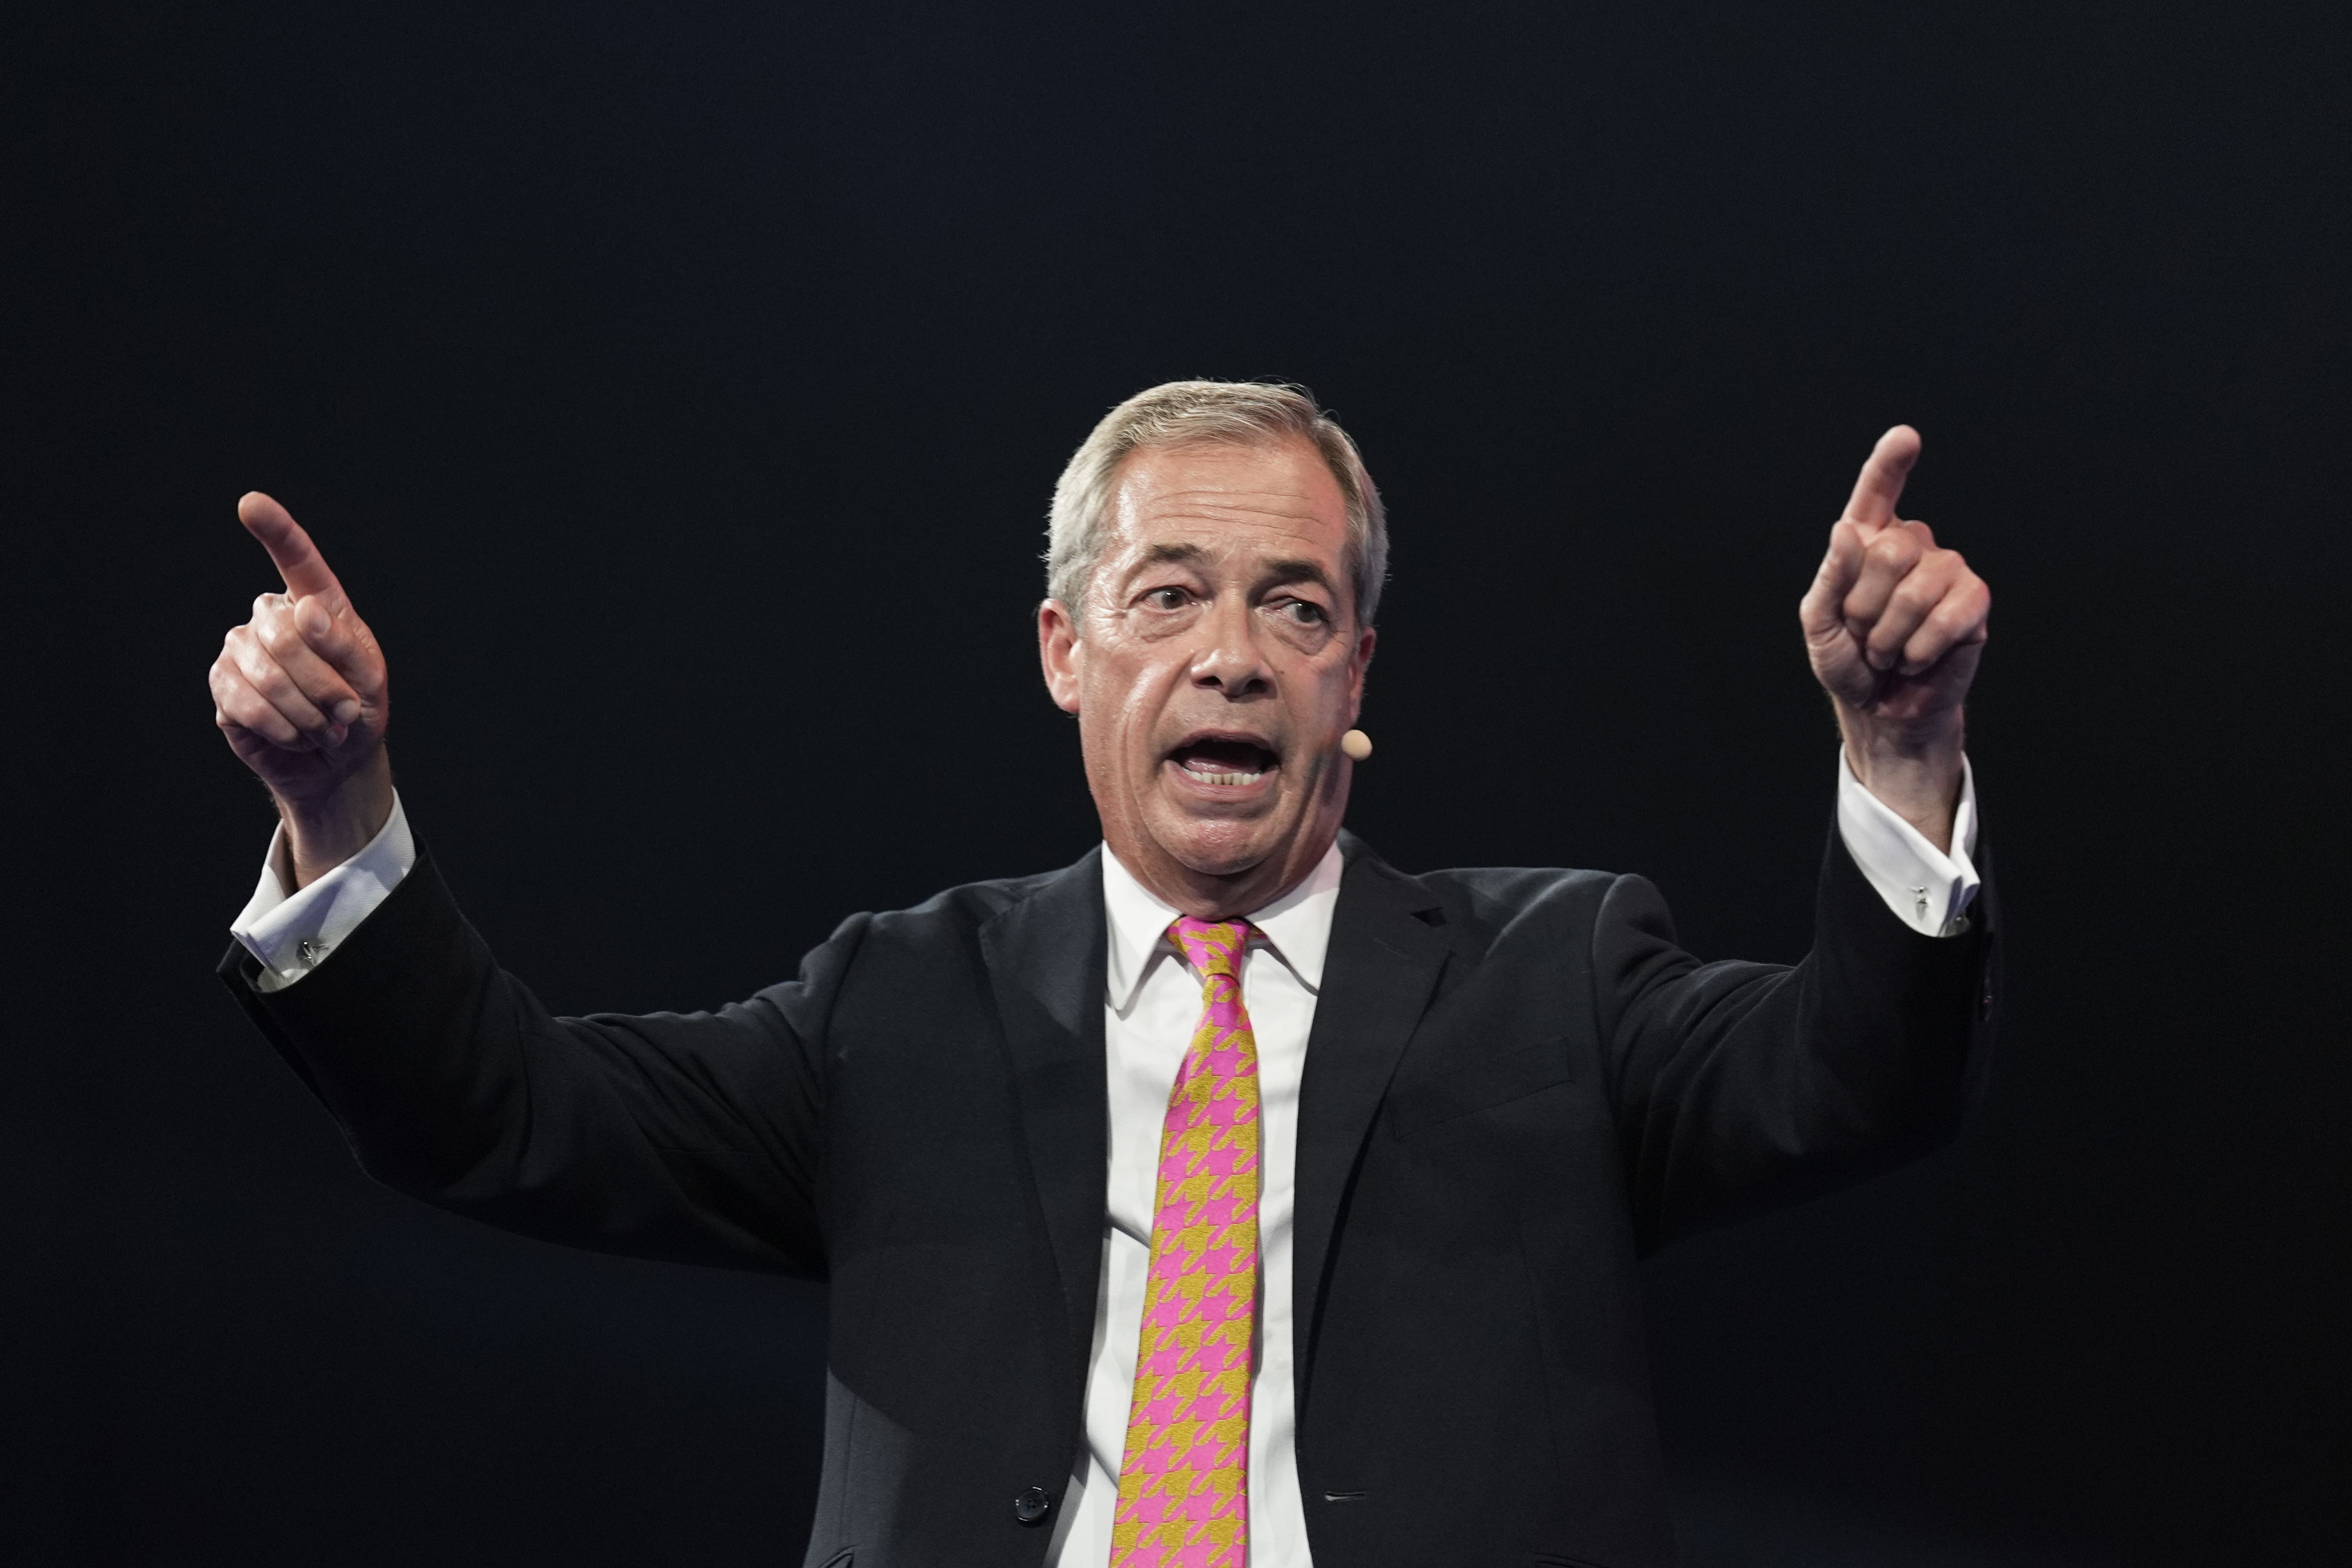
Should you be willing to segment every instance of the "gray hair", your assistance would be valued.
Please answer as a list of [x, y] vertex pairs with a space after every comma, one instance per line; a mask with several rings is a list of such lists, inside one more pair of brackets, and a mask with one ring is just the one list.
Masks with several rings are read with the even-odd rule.
[[1167, 383], [1144, 390], [1111, 409], [1073, 455], [1055, 485], [1048, 523], [1047, 590], [1076, 618], [1108, 538], [1110, 504], [1123, 460], [1137, 449], [1201, 445], [1265, 446], [1294, 437], [1307, 441], [1318, 451], [1342, 493], [1347, 531], [1346, 563], [1353, 585], [1358, 625], [1371, 626], [1386, 576], [1388, 544], [1383, 504], [1351, 438], [1302, 388], [1280, 384], [1194, 380]]

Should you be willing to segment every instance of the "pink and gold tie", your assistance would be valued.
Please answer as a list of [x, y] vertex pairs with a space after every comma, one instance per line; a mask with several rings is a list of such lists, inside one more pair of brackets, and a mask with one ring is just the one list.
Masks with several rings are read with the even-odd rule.
[[1243, 1568], [1247, 1560], [1247, 1468], [1252, 1340], [1257, 1275], [1260, 1128], [1256, 1048], [1240, 991], [1239, 961], [1251, 928], [1244, 921], [1214, 923], [1186, 917], [1170, 926], [1169, 935], [1204, 978], [1202, 1013], [1173, 1087], [1163, 1127], [1147, 1285], [1131, 1406], [1112, 1533], [1113, 1568]]

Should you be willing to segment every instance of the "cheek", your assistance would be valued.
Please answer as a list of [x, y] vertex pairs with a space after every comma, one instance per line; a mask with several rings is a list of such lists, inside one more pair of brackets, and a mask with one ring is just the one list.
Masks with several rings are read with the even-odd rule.
[[1318, 660], [1311, 676], [1312, 695], [1309, 699], [1318, 710], [1345, 714], [1353, 699], [1357, 676], [1352, 660], [1343, 656]]
[[1174, 694], [1183, 687], [1186, 667], [1182, 661], [1151, 657], [1151, 651], [1129, 647], [1105, 649], [1087, 661], [1081, 688], [1081, 715], [1094, 732], [1090, 738], [1108, 756], [1157, 760], [1160, 723]]

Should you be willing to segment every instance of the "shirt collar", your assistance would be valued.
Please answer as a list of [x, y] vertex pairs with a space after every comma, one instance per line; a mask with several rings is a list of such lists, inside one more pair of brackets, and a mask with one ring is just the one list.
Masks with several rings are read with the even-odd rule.
[[[1131, 1007], [1154, 960], [1175, 951], [1163, 941], [1168, 927], [1181, 913], [1145, 888], [1105, 845], [1102, 858], [1104, 894], [1108, 936], [1106, 1000], [1122, 1015]], [[1336, 841], [1306, 879], [1266, 906], [1244, 917], [1255, 929], [1253, 946], [1261, 939], [1310, 991], [1318, 991], [1345, 859]]]

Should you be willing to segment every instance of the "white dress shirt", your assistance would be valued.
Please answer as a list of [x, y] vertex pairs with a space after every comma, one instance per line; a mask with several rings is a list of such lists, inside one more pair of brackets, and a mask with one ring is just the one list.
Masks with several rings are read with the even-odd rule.
[[[1101, 869], [1108, 941], [1105, 1015], [1109, 1139], [1103, 1266], [1086, 1392], [1086, 1453], [1057, 1519], [1047, 1568], [1107, 1568], [1148, 1271], [1160, 1139], [1169, 1097], [1202, 1010], [1202, 979], [1164, 935], [1178, 912], [1143, 888], [1106, 847]], [[1303, 884], [1256, 913], [1240, 978], [1260, 1058], [1261, 1138], [1259, 1318], [1249, 1433], [1250, 1558], [1255, 1568], [1311, 1568], [1296, 1464], [1291, 1279], [1298, 1096], [1343, 864], [1335, 845]], [[287, 891], [281, 835], [273, 837], [257, 890], [231, 930], [261, 966], [258, 989], [281, 990], [326, 960], [413, 867], [417, 849], [397, 797], [389, 822], [358, 855], [298, 892]], [[1894, 914], [1931, 937], [1958, 933], [1980, 882], [1971, 859], [1978, 834], [1973, 777], [1966, 763], [1948, 856], [1860, 785], [1841, 752], [1836, 820], [1847, 849]]]
[[[1047, 1568], [1095, 1568], [1108, 1563], [1147, 1284], [1161, 1133], [1173, 1083], [1202, 1014], [1203, 978], [1165, 936], [1181, 912], [1146, 889], [1106, 847], [1102, 874], [1108, 941], [1105, 1030], [1110, 1140], [1103, 1270], [1086, 1392], [1086, 1453], [1046, 1555]], [[1263, 1565], [1308, 1563], [1303, 1504], [1296, 1469], [1291, 1288], [1295, 1157], [1300, 1083], [1344, 864], [1336, 843], [1300, 886], [1246, 918], [1254, 929], [1240, 967], [1243, 995], [1257, 1049], [1260, 1106], [1259, 1277], [1257, 1352], [1252, 1371], [1247, 1480], [1251, 1560]]]

